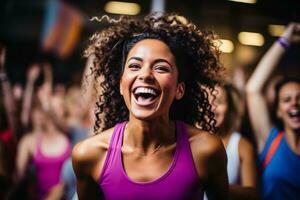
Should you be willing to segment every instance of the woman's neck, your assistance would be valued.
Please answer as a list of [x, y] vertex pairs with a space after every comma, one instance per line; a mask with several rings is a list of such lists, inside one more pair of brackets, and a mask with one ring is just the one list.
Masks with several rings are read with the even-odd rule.
[[223, 143], [224, 147], [227, 147], [229, 141], [232, 134], [232, 131], [228, 132], [223, 132], [219, 133], [219, 135]]
[[150, 152], [159, 146], [170, 144], [175, 142], [175, 123], [169, 120], [161, 120], [163, 119], [149, 121], [134, 119], [130, 119], [125, 128], [124, 133], [124, 140], [123, 144], [125, 144], [133, 148], [138, 148], [143, 149], [144, 152]]
[[285, 135], [287, 142], [292, 150], [297, 154], [300, 155], [300, 129], [296, 130], [291, 129], [289, 128], [285, 128], [284, 131], [285, 131]]

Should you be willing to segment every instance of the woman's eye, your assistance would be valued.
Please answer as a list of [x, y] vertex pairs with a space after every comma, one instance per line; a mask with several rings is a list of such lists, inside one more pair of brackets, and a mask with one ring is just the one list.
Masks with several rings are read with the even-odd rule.
[[288, 97], [284, 98], [282, 98], [281, 101], [285, 103], [290, 101], [290, 98]]
[[157, 66], [156, 65], [155, 70], [161, 73], [168, 72], [170, 71], [170, 68], [166, 66]]
[[133, 70], [137, 70], [141, 67], [137, 64], [131, 64], [127, 67], [130, 69]]

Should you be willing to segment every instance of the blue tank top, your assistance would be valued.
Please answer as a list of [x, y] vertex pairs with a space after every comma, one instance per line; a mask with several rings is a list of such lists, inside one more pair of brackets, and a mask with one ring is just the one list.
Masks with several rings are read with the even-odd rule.
[[107, 155], [102, 172], [99, 179], [99, 185], [104, 195], [106, 200], [168, 200], [203, 199], [203, 188], [200, 179], [197, 174], [192, 155], [185, 125], [183, 122], [176, 122], [176, 136], [177, 144], [173, 160], [167, 172], [159, 178], [153, 181], [147, 182], [136, 182], [132, 180], [127, 176], [122, 163], [122, 156], [121, 149], [124, 129], [126, 122], [124, 122], [115, 126]]
[[[262, 173], [262, 200], [300, 200], [300, 155], [295, 154], [290, 148], [287, 143], [285, 136], [284, 135], [281, 141], [278, 146], [278, 147], [269, 163]], [[263, 162], [266, 156], [268, 150], [272, 142], [276, 136], [280, 132], [275, 128], [271, 130], [270, 135], [261, 154], [259, 158], [261, 163]]]

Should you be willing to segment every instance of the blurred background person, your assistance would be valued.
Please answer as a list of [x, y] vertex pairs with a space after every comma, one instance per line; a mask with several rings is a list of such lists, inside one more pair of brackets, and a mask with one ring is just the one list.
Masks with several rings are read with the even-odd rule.
[[232, 84], [223, 82], [217, 86], [214, 95], [210, 97], [214, 113], [215, 113], [217, 132], [221, 138], [226, 150], [228, 162], [227, 165], [227, 169], [229, 184], [229, 195], [230, 199], [239, 199], [243, 200], [250, 199], [259, 199], [259, 190], [257, 182], [256, 152], [254, 145], [240, 133], [238, 132], [244, 112], [244, 107], [245, 105], [244, 100], [240, 92]]
[[3, 199], [7, 197], [9, 189], [13, 184], [13, 175], [15, 163], [14, 161], [15, 157], [17, 141], [18, 131], [19, 126], [18, 122], [18, 118], [16, 104], [11, 85], [10, 81], [7, 75], [5, 67], [6, 53], [6, 48], [0, 45], [0, 77], [1, 91], [2, 93], [0, 101], [0, 198]]
[[247, 83], [247, 102], [250, 118], [256, 138], [258, 147], [258, 151], [260, 155], [260, 162], [262, 169], [262, 199], [267, 200], [286, 199], [295, 200], [300, 198], [300, 176], [298, 175], [300, 167], [300, 82], [299, 77], [293, 78], [284, 78], [278, 82], [275, 88], [275, 94], [273, 115], [275, 115], [275, 121], [271, 121], [270, 113], [268, 109], [267, 102], [263, 94], [263, 89], [275, 68], [278, 67], [280, 61], [288, 51], [291, 45], [300, 45], [300, 23], [290, 23], [283, 34], [271, 47], [262, 58]]
[[48, 65], [43, 69], [45, 78], [43, 85], [39, 87], [38, 91], [34, 96], [34, 100], [32, 104], [33, 108], [30, 114], [32, 122], [32, 131], [24, 135], [19, 142], [16, 160], [16, 176], [18, 184], [23, 182], [21, 181], [25, 178], [30, 165], [33, 167], [34, 181], [34, 187], [32, 191], [28, 192], [29, 198], [38, 199], [56, 198], [52, 196], [52, 190], [57, 190], [57, 186], [60, 182], [60, 175], [63, 164], [66, 159], [69, 158], [71, 150], [71, 145], [69, 140], [63, 132], [61, 132], [47, 111], [51, 108], [59, 119], [63, 119], [64, 113], [64, 109], [61, 97], [57, 95], [56, 96], [52, 95], [52, 85], [51, 70]]
[[[7, 47], [7, 52], [5, 56], [1, 56], [6, 62], [1, 66], [0, 73], [1, 86], [0, 91], [0, 133], [1, 137], [0, 152], [0, 168], [2, 180], [0, 189], [5, 193], [16, 184], [12, 183], [16, 156], [15, 150], [21, 139], [31, 132], [33, 127], [31, 117], [37, 94], [37, 88], [43, 84], [45, 73], [41, 73], [47, 65], [44, 60], [49, 61], [53, 76], [51, 81], [53, 86], [52, 97], [46, 101], [42, 101], [42, 104], [53, 104], [45, 102], [52, 100], [57, 108], [50, 106], [41, 106], [46, 114], [52, 119], [56, 127], [67, 136], [72, 145], [93, 134], [89, 131], [94, 124], [95, 100], [87, 100], [92, 96], [85, 92], [90, 91], [89, 87], [99, 89], [99, 85], [93, 83], [92, 62], [84, 68], [85, 60], [81, 57], [89, 36], [96, 31], [107, 27], [109, 23], [96, 23], [90, 19], [94, 16], [107, 15], [117, 19], [121, 14], [128, 15], [135, 15], [138, 19], [153, 11], [168, 12], [177, 12], [186, 16], [202, 27], [214, 30], [220, 37], [215, 40], [217, 42], [221, 41], [221, 61], [226, 68], [226, 73], [237, 82], [236, 86], [243, 94], [245, 83], [258, 61], [277, 37], [281, 36], [289, 21], [300, 22], [300, 4], [298, 0], [266, 0], [262, 1], [254, 0], [230, 0], [222, 1], [214, 0], [208, 1], [190, 0], [187, 5], [185, 1], [177, 0], [169, 1], [165, 0], [133, 1], [128, 2], [124, 0], [116, 1], [106, 1], [90, 0], [84, 1], [38, 0], [22, 1], [2, 0], [0, 6], [0, 43]], [[276, 77], [272, 76], [266, 83], [266, 88], [263, 93], [269, 103], [273, 100], [275, 95], [273, 87], [283, 76], [292, 75], [300, 77], [299, 63], [300, 45], [291, 45], [288, 53], [284, 53], [280, 60], [279, 67], [273, 70]], [[61, 183], [68, 185], [74, 185], [74, 175], [69, 159], [64, 164], [61, 176]], [[240, 132], [256, 145], [247, 115], [244, 115]], [[81, 98], [78, 94], [78, 90], [82, 76], [89, 77], [92, 84], [83, 84], [83, 94], [81, 89]], [[27, 189], [32, 190], [32, 178], [27, 178]], [[85, 102], [78, 106], [77, 97]], [[62, 191], [67, 193], [69, 186], [55, 192]], [[54, 108], [62, 118], [54, 115]], [[30, 171], [34, 172], [33, 168], [29, 166]], [[25, 175], [32, 177], [29, 172]], [[91, 110], [86, 112], [82, 110]]]

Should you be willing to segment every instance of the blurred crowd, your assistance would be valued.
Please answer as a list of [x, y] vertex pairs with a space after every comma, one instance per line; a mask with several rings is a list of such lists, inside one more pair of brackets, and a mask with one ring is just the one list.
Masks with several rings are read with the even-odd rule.
[[[30, 66], [26, 75], [26, 83], [24, 87], [19, 84], [12, 85], [6, 73], [5, 66], [6, 50], [3, 46], [1, 49], [1, 62], [0, 66], [1, 84], [1, 135], [0, 152], [1, 156], [0, 169], [1, 178], [0, 199], [59, 199], [64, 198], [71, 199], [75, 191], [75, 176], [72, 168], [70, 156], [73, 145], [85, 138], [93, 132], [93, 109], [92, 78], [89, 74], [89, 63], [87, 63], [85, 80], [82, 84], [72, 85], [68, 88], [62, 84], [57, 84], [53, 83], [53, 71], [50, 63], [35, 63]], [[43, 80], [42, 84], [35, 83], [40, 76]], [[69, 192], [65, 193], [67, 187]]]
[[[12, 85], [5, 68], [6, 48], [1, 46], [0, 59], [0, 78], [1, 84], [0, 115], [0, 199], [76, 199], [76, 179], [72, 168], [71, 155], [72, 147], [77, 143], [93, 134], [95, 101], [96, 97], [94, 91], [97, 87], [90, 72], [93, 61], [93, 55], [88, 58], [82, 78], [82, 82], [75, 85], [68, 86], [54, 83], [51, 63], [35, 63], [30, 66], [26, 76], [26, 82], [25, 86], [18, 84]], [[295, 23], [289, 25], [281, 38], [276, 41], [262, 58], [248, 80], [244, 79], [237, 83], [227, 80], [219, 84], [210, 100], [214, 110], [219, 134], [227, 151], [228, 161], [228, 170], [231, 199], [272, 199], [272, 195], [281, 195], [276, 193], [280, 187], [294, 199], [299, 193], [300, 178], [296, 173], [300, 168], [300, 86], [299, 77], [285, 78], [272, 76], [280, 61], [292, 45], [300, 45], [300, 25]], [[43, 84], [36, 84], [38, 77], [43, 77]]]

